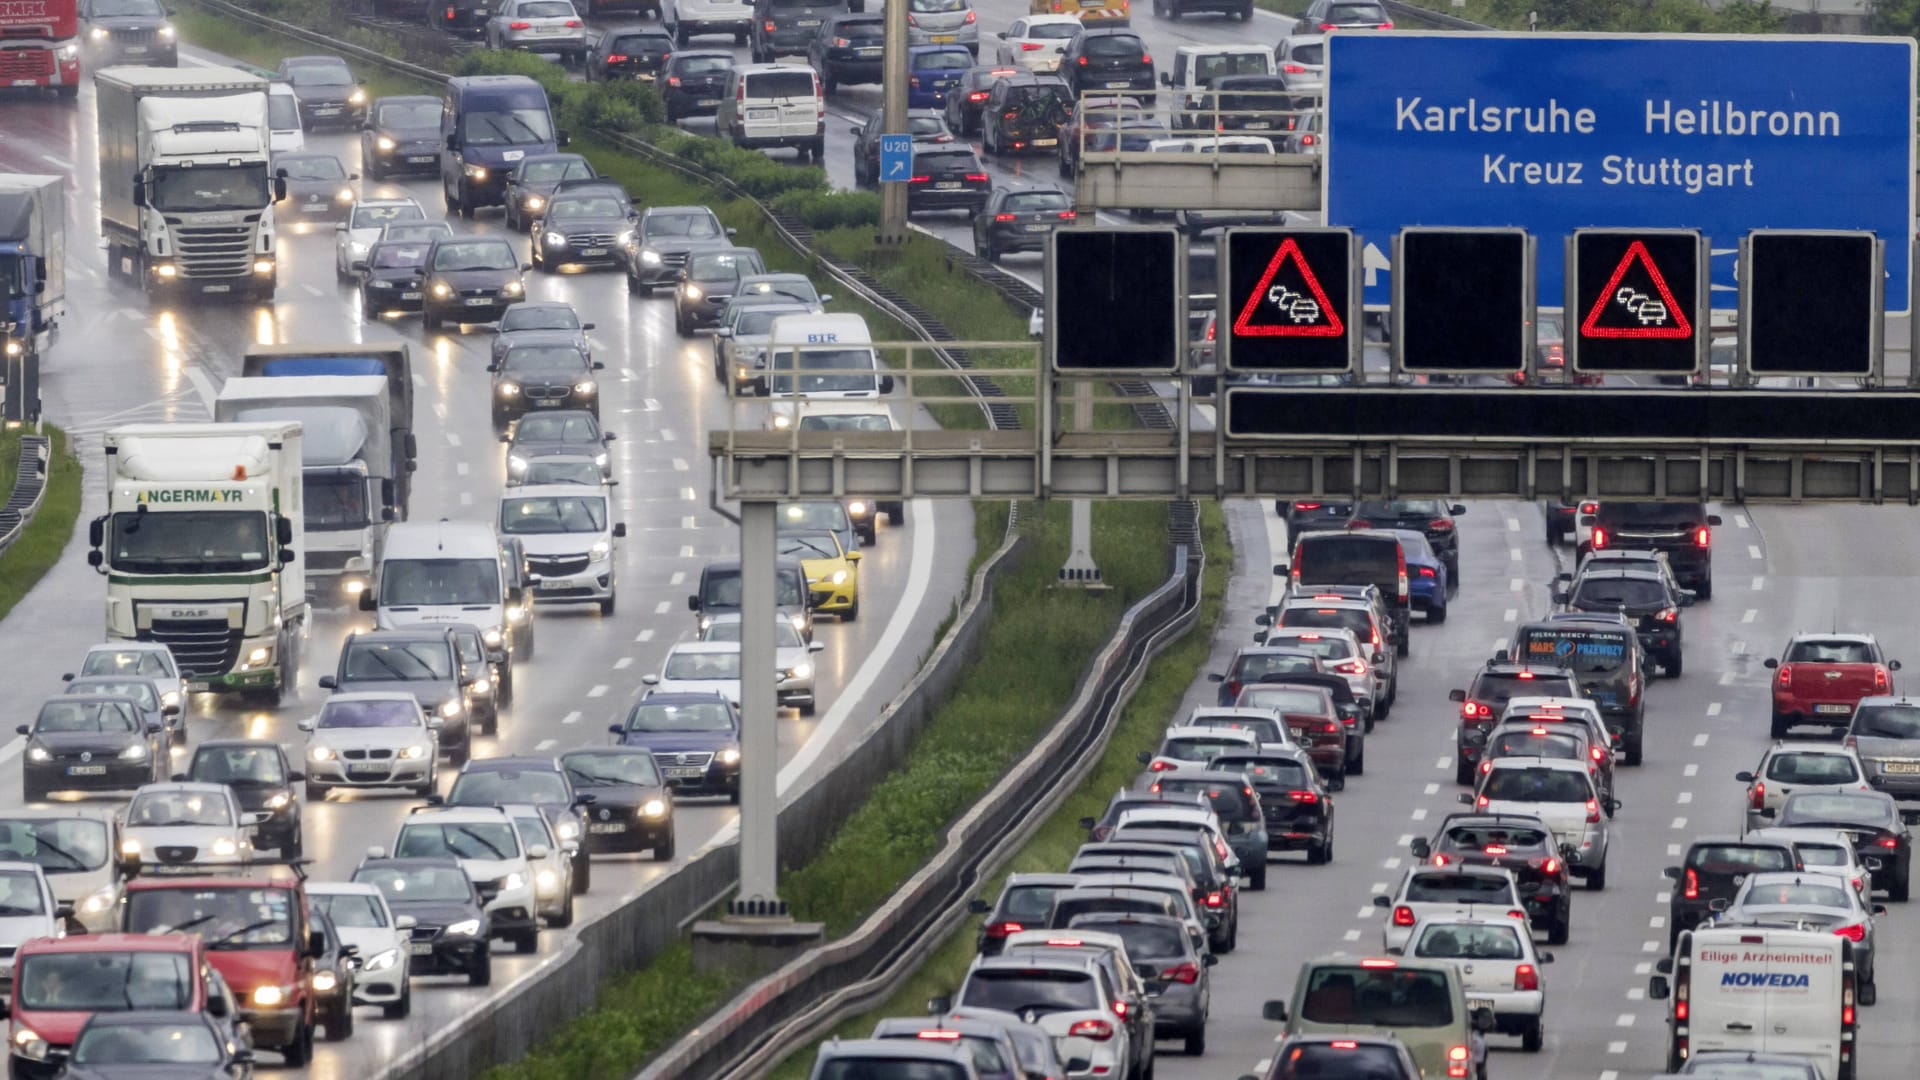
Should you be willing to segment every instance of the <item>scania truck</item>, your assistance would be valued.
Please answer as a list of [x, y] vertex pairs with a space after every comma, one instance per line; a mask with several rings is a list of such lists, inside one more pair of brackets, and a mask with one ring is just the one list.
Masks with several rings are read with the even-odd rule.
[[168, 645], [192, 691], [248, 692], [276, 706], [284, 692], [297, 684], [300, 649], [309, 623], [303, 565], [302, 430], [298, 422], [145, 424], [120, 427], [104, 433], [108, 513], [91, 521], [89, 563], [107, 577], [106, 627], [108, 639], [155, 641]]
[[302, 479], [306, 542], [304, 561], [308, 578], [336, 583], [344, 596], [356, 596], [370, 581], [384, 524], [404, 517], [395, 477], [409, 466], [392, 436], [387, 379], [377, 376], [236, 377], [225, 380], [215, 404], [215, 420], [225, 422], [298, 421], [302, 428]]
[[0, 332], [7, 355], [38, 354], [39, 343], [64, 312], [65, 220], [64, 180], [60, 176], [0, 174], [0, 306]]
[[271, 300], [276, 284], [274, 201], [285, 194], [285, 180], [271, 174], [266, 79], [229, 68], [118, 66], [96, 74], [101, 229], [108, 243], [109, 272], [138, 281], [150, 296], [166, 298], [225, 296]]

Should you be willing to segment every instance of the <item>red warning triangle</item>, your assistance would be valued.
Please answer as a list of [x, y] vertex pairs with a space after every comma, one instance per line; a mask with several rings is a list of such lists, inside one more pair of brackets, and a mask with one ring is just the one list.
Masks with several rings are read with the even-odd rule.
[[[1580, 331], [1583, 337], [1601, 339], [1686, 339], [1694, 332], [1685, 309], [1678, 303], [1661, 273], [1653, 263], [1643, 241], [1635, 240], [1630, 245], [1582, 323]], [[1645, 270], [1657, 295], [1649, 295], [1630, 287], [1622, 288], [1620, 283], [1635, 261]], [[1604, 326], [1600, 324], [1603, 315], [1612, 315], [1619, 325]]]
[[[1295, 239], [1289, 236], [1279, 247], [1240, 310], [1232, 326], [1234, 335], [1245, 337], [1338, 337], [1344, 335], [1344, 323], [1311, 269], [1307, 265]], [[1297, 270], [1307, 292], [1302, 293], [1286, 285], [1274, 285], [1275, 276], [1289, 259]], [[1256, 315], [1264, 315], [1274, 321], [1254, 322]]]

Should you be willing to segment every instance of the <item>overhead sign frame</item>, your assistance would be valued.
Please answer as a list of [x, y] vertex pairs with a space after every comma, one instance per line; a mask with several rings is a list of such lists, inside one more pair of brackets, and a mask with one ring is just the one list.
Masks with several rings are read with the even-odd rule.
[[[1409, 345], [1418, 345], [1418, 332], [1409, 338], [1405, 293], [1410, 275], [1394, 274], [1391, 309], [1391, 366], [1396, 379], [1400, 372], [1433, 375], [1467, 375], [1480, 374], [1509, 375], [1519, 372], [1532, 372], [1536, 350], [1532, 327], [1538, 305], [1536, 282], [1537, 245], [1533, 235], [1517, 227], [1468, 227], [1416, 226], [1403, 229], [1393, 237], [1393, 266], [1407, 267], [1404, 255], [1407, 240], [1446, 235], [1469, 237], [1517, 239], [1521, 246], [1520, 281], [1513, 308], [1508, 310], [1519, 341], [1514, 361], [1505, 365], [1436, 365], [1409, 361]], [[1466, 282], [1463, 274], [1455, 281]]]
[[[1105, 375], [1117, 377], [1170, 376], [1185, 368], [1189, 342], [1186, 307], [1187, 251], [1184, 237], [1175, 226], [1075, 226], [1050, 232], [1044, 252], [1044, 286], [1047, 306], [1043, 329], [1045, 356], [1054, 373], [1068, 375]], [[1108, 272], [1106, 295], [1086, 302], [1101, 304], [1102, 310], [1112, 315], [1146, 303], [1166, 303], [1165, 316], [1171, 337], [1163, 362], [1147, 364], [1061, 364], [1062, 327], [1072, 322], [1059, 314], [1062, 303], [1080, 303], [1084, 291], [1100, 292], [1096, 271]], [[1118, 259], [1109, 254], [1098, 267], [1069, 267], [1064, 272], [1058, 261], [1063, 240], [1068, 248], [1104, 237], [1152, 236], [1167, 246], [1165, 266], [1154, 266], [1159, 259]], [[1121, 274], [1136, 274], [1144, 267], [1169, 275], [1165, 294], [1120, 296]], [[1070, 354], [1088, 346], [1088, 342], [1068, 333]], [[1111, 355], [1123, 354], [1126, 345], [1114, 340], [1104, 351]], [[1157, 284], [1137, 282], [1149, 291], [1159, 293]], [[1129, 340], [1136, 335], [1120, 334]]]
[[[1738, 368], [1744, 378], [1775, 377], [1869, 379], [1879, 386], [1885, 371], [1883, 288], [1886, 244], [1870, 232], [1843, 230], [1754, 230], [1740, 241], [1740, 318], [1738, 322]], [[1776, 269], [1765, 250], [1776, 242], [1796, 239], [1842, 240], [1861, 247], [1860, 279], [1866, 286], [1865, 296], [1848, 298], [1855, 311], [1847, 316], [1833, 312], [1835, 275], [1801, 262], [1799, 266], [1819, 276], [1820, 281], [1798, 297], [1793, 312], [1826, 314], [1833, 331], [1854, 334], [1861, 361], [1848, 370], [1812, 369], [1790, 365], [1758, 367], [1754, 364], [1756, 345], [1768, 354], [1777, 349], [1790, 356], [1814, 356], [1823, 345], [1792, 341], [1792, 337], [1819, 336], [1814, 329], [1802, 326], [1800, 335], [1786, 330], [1787, 341], [1768, 341], [1782, 335], [1778, 321], [1782, 313], [1769, 304], [1766, 295], [1755, 296]], [[1857, 317], [1861, 321], [1850, 327], [1840, 325]]]
[[[1223, 371], [1310, 374], [1351, 374], [1359, 369], [1363, 339], [1361, 299], [1361, 259], [1353, 231], [1344, 228], [1244, 226], [1225, 229], [1220, 246], [1214, 346]], [[1338, 248], [1345, 266], [1326, 266], [1328, 251]], [[1244, 271], [1255, 265], [1262, 266], [1250, 284]]]
[[[1565, 243], [1565, 353], [1568, 370], [1576, 374], [1613, 374], [1691, 377], [1705, 369], [1711, 339], [1709, 250], [1707, 239], [1696, 229], [1575, 229]], [[1688, 341], [1686, 366], [1624, 365], [1601, 360], [1601, 354], [1618, 348], [1598, 342], [1649, 342]], [[1615, 245], [1622, 240], [1627, 241], [1617, 257], [1609, 253], [1605, 260], [1614, 264], [1604, 284], [1589, 296], [1582, 294], [1581, 265], [1583, 246]], [[1683, 241], [1692, 249], [1694, 263], [1692, 281], [1676, 281], [1678, 267], [1658, 265], [1646, 243], [1657, 238], [1665, 249], [1668, 241]], [[1632, 285], [1622, 285], [1632, 274]]]

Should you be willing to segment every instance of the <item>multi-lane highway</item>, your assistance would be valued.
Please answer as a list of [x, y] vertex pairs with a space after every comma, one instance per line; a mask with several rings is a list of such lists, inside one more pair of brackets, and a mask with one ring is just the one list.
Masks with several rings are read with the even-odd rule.
[[[73, 432], [87, 470], [85, 519], [101, 511], [100, 433], [120, 423], [208, 419], [212, 397], [251, 342], [406, 341], [414, 348], [420, 456], [411, 517], [490, 520], [502, 486], [504, 452], [488, 426], [488, 330], [424, 335], [417, 319], [366, 320], [354, 289], [334, 281], [332, 227], [281, 235], [279, 297], [271, 307], [151, 307], [136, 290], [106, 280], [98, 234], [94, 110], [90, 86], [76, 108], [30, 99], [0, 100], [0, 171], [68, 175], [69, 318], [50, 350], [42, 378], [46, 417]], [[621, 599], [617, 615], [603, 618], [588, 604], [542, 607], [537, 658], [522, 669], [498, 738], [479, 738], [475, 754], [555, 752], [598, 742], [672, 644], [693, 634], [686, 602], [705, 560], [737, 551], [737, 531], [708, 507], [705, 432], [727, 421], [706, 338], [687, 340], [674, 334], [670, 298], [631, 298], [619, 274], [528, 276], [530, 298], [568, 300], [592, 323], [596, 358], [605, 361], [603, 415], [615, 441], [615, 503], [630, 532], [618, 550]], [[827, 649], [818, 656], [821, 708], [812, 719], [782, 713], [780, 747], [791, 779], [855, 732], [906, 682], [959, 591], [972, 548], [971, 510], [964, 504], [919, 502], [903, 528], [884, 528], [862, 564], [865, 617], [853, 624], [820, 626]], [[102, 632], [104, 582], [86, 566], [83, 526], [53, 573], [0, 627], [0, 711], [24, 721]], [[491, 996], [512, 993], [514, 981], [541, 959], [500, 954], [493, 988], [421, 987], [410, 1021], [364, 1023], [350, 1041], [320, 1046], [314, 1076], [362, 1077]], [[313, 712], [324, 695], [314, 683], [333, 668], [344, 634], [371, 625], [371, 616], [338, 607], [318, 611], [307, 644], [299, 698], [274, 712], [200, 695], [188, 717], [193, 737], [272, 737], [300, 751], [294, 720]], [[316, 879], [345, 879], [369, 845], [388, 843], [410, 800], [355, 792], [306, 807], [307, 849]], [[668, 867], [615, 857], [600, 862], [579, 916], [583, 922]], [[682, 862], [735, 818], [723, 801], [689, 799], [679, 807], [677, 849]], [[413, 196], [437, 219], [443, 213], [433, 180], [363, 184], [363, 197]], [[18, 805], [20, 739], [0, 744], [0, 805]], [[308, 135], [308, 148], [334, 152], [360, 173], [356, 135]], [[498, 214], [455, 226], [487, 235], [503, 232]], [[548, 930], [543, 955], [568, 932]]]

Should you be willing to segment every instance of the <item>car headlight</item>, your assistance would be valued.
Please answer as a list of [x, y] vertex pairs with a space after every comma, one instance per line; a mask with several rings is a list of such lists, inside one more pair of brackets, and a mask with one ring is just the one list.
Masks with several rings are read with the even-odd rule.
[[807, 629], [807, 621], [805, 616], [800, 614], [789, 615], [789, 622], [796, 631], [803, 632]]
[[15, 1030], [11, 1039], [16, 1052], [22, 1056], [34, 1060], [43, 1060], [48, 1056], [49, 1046], [47, 1042], [30, 1029], [23, 1027]]
[[468, 178], [478, 181], [483, 181], [487, 179], [488, 175], [488, 171], [485, 167], [473, 165], [466, 165], [464, 171]]
[[535, 875], [536, 891], [543, 895], [551, 895], [559, 882], [551, 870], [541, 870]]
[[284, 809], [291, 801], [289, 792], [282, 791], [275, 793], [266, 800], [266, 806], [272, 810]]
[[95, 41], [101, 41], [110, 38], [110, 33], [106, 28], [96, 27], [90, 31], [90, 38]]
[[737, 764], [740, 760], [741, 755], [739, 749], [730, 747], [720, 751], [718, 755], [718, 759], [721, 763], [729, 765]]
[[336, 194], [336, 201], [343, 203], [350, 203], [354, 201], [354, 194], [351, 189], [343, 187]]
[[527, 878], [525, 874], [515, 871], [497, 880], [497, 887], [502, 892], [515, 890], [525, 887], [527, 883]]
[[830, 583], [836, 586], [845, 584], [848, 579], [848, 573], [844, 570], [838, 570], [833, 573], [829, 579]]
[[451, 924], [446, 928], [446, 933], [451, 936], [474, 936], [480, 933], [481, 925], [478, 919], [469, 919]]
[[790, 678], [803, 679], [810, 677], [812, 674], [812, 669], [809, 663], [803, 662], [792, 667], [787, 673]]
[[651, 799], [642, 805], [640, 809], [643, 816], [655, 818], [664, 816], [668, 806], [663, 800]]
[[85, 915], [94, 915], [101, 914], [115, 907], [118, 898], [114, 886], [108, 884], [96, 890], [83, 899], [79, 906], [79, 913]]
[[430, 749], [428, 746], [416, 744], [401, 748], [398, 756], [404, 760], [419, 760], [427, 757]]
[[170, 41], [174, 39], [175, 35], [175, 29], [169, 25], [163, 25], [157, 29], [158, 37], [162, 40]]
[[544, 198], [536, 194], [527, 196], [525, 200], [525, 208], [531, 211], [537, 211], [543, 209], [544, 205]]
[[616, 243], [623, 248], [631, 245], [635, 236], [631, 229], [621, 231], [616, 238]]
[[516, 296], [523, 294], [524, 289], [523, 283], [517, 280], [510, 280], [503, 285], [502, 290], [503, 295]]
[[609, 464], [610, 458], [607, 452], [601, 452], [595, 455], [595, 462], [597, 466], [604, 468]]
[[394, 967], [399, 963], [400, 953], [396, 950], [391, 949], [376, 954], [363, 965], [363, 970], [370, 972], [384, 971]]
[[71, 62], [78, 58], [79, 50], [77, 45], [69, 44], [58, 47], [57, 54], [58, 59], [63, 62]]
[[258, 275], [269, 275], [274, 272], [275, 266], [273, 259], [269, 258], [259, 258], [254, 261], [252, 268], [254, 273]]
[[650, 250], [642, 250], [641, 255], [642, 263], [648, 266], [657, 266], [661, 265], [662, 259], [658, 252]]
[[366, 103], [367, 97], [364, 89], [357, 88], [349, 94], [349, 103], [355, 105], [362, 105]]
[[132, 838], [123, 838], [120, 847], [120, 853], [123, 858], [139, 858], [142, 854], [142, 846], [138, 839]]
[[610, 553], [611, 547], [609, 541], [596, 541], [590, 548], [590, 558], [595, 561], [605, 559]]
[[686, 286], [685, 294], [688, 300], [697, 302], [703, 298], [704, 293], [700, 286], [691, 283]]
[[452, 290], [450, 286], [443, 282], [435, 282], [432, 288], [432, 291], [435, 297], [443, 299], [452, 296]]
[[232, 856], [238, 853], [238, 845], [230, 838], [222, 837], [216, 839], [211, 846], [211, 852], [217, 856]]
[[176, 705], [180, 704], [180, 693], [177, 691], [166, 691], [161, 696], [162, 705]]
[[792, 426], [793, 420], [791, 416], [785, 413], [776, 413], [772, 419], [773, 427], [777, 430], [785, 430]]
[[255, 989], [252, 995], [253, 1005], [260, 1007], [277, 1007], [284, 1003], [290, 996], [287, 989], [273, 985], [265, 985]]
[[565, 246], [568, 242], [567, 238], [563, 233], [549, 231], [544, 234], [544, 241], [547, 245], [555, 247]]
[[118, 756], [121, 760], [142, 760], [148, 757], [149, 751], [145, 744], [136, 744], [128, 747], [121, 751]]
[[555, 829], [556, 836], [563, 841], [577, 839], [580, 833], [580, 829], [577, 821], [561, 821]]
[[506, 610], [506, 618], [509, 623], [519, 623], [525, 620], [527, 613], [526, 609], [519, 607], [511, 607]]
[[255, 648], [248, 653], [247, 664], [263, 664], [272, 656], [271, 647], [262, 646]]
[[457, 698], [445, 702], [440, 705], [438, 711], [441, 716], [449, 719], [461, 715], [463, 711], [463, 705]]
[[[527, 459], [516, 455], [510, 455], [507, 463], [510, 474], [517, 475], [524, 473], [528, 467]], [[498, 647], [498, 640], [488, 640], [487, 645]], [[497, 639], [497, 630], [494, 635]]]
[[475, 681], [472, 687], [474, 693], [480, 695], [485, 695], [491, 693], [492, 687], [489, 679], [483, 677]]
[[506, 397], [512, 397], [516, 396], [522, 391], [518, 384], [511, 382], [502, 382], [499, 386], [498, 391], [501, 396]]
[[597, 390], [597, 384], [591, 379], [582, 380], [573, 385], [573, 389], [577, 394], [588, 395], [594, 394]]
[[863, 501], [857, 500], [847, 503], [847, 512], [853, 516], [863, 516], [868, 513], [869, 508]]
[[311, 986], [316, 992], [325, 993], [332, 992], [338, 985], [338, 978], [332, 970], [321, 970], [314, 973], [311, 980]]
[[46, 762], [52, 759], [50, 752], [43, 747], [39, 746], [29, 746], [27, 753], [28, 760], [36, 762]]
[[355, 239], [349, 239], [348, 246], [350, 256], [357, 257], [364, 257], [370, 249], [372, 242]]
[[[483, 642], [490, 648], [497, 648], [503, 643], [503, 637], [501, 628], [496, 626], [486, 629], [483, 633]], [[513, 459], [518, 460], [520, 470], [524, 470], [526, 466], [525, 460]]]
[[316, 762], [322, 762], [334, 760], [337, 756], [336, 750], [326, 746], [314, 746], [309, 749], [308, 754], [309, 759]]
[[390, 137], [382, 135], [378, 137], [375, 141], [376, 146], [379, 151], [386, 152], [391, 152], [397, 148], [397, 144], [395, 140]]

